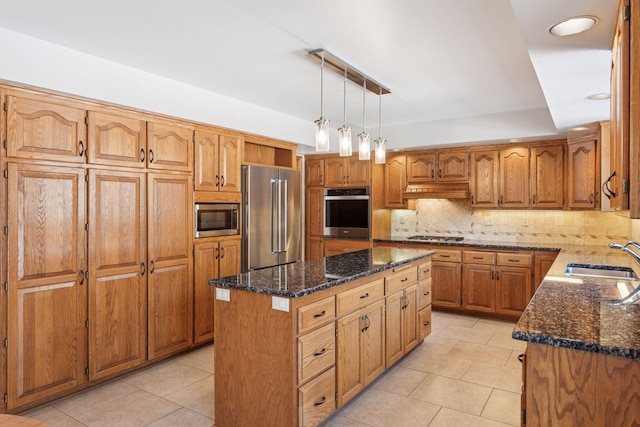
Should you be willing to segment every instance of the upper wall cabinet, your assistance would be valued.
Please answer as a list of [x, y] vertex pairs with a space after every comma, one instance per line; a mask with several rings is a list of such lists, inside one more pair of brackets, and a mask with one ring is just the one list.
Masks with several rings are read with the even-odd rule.
[[454, 152], [422, 153], [406, 156], [406, 165], [407, 183], [450, 182], [461, 182], [468, 181], [469, 177], [469, 152]]
[[305, 178], [307, 186], [324, 186], [324, 158], [319, 158], [307, 157], [305, 160]]
[[195, 190], [202, 191], [240, 192], [241, 186], [240, 177], [242, 136], [217, 132], [213, 129], [207, 130], [198, 129], [195, 133]]
[[349, 157], [339, 157], [338, 155], [325, 158], [325, 162], [324, 183], [325, 187], [364, 187], [371, 185], [371, 162], [367, 160], [359, 160], [357, 155]]
[[18, 91], [8, 91], [4, 107], [7, 113], [7, 156], [13, 157], [48, 160], [56, 160], [75, 163], [84, 163], [87, 149], [85, 118], [86, 110], [75, 104], [62, 99], [51, 96], [43, 97]]
[[146, 122], [133, 115], [117, 114], [110, 112], [104, 112], [88, 111], [88, 161], [93, 164], [114, 165], [141, 168], [146, 168]]
[[161, 122], [147, 122], [147, 167], [153, 169], [159, 169], [179, 171], [193, 171], [193, 138], [194, 132], [192, 128], [178, 122], [166, 121]]
[[475, 208], [498, 208], [498, 182], [499, 152], [496, 150], [480, 151], [471, 153], [470, 164], [470, 184], [471, 206]]
[[564, 204], [564, 145], [548, 145], [550, 146], [534, 147], [530, 148], [531, 162], [531, 175], [530, 179], [531, 193], [531, 200], [530, 207], [541, 209], [561, 209]]
[[568, 202], [567, 207], [570, 209], [598, 209], [600, 198], [600, 168], [598, 167], [600, 160], [597, 135], [593, 135], [571, 140], [568, 141], [568, 159], [567, 163], [568, 167], [567, 175], [568, 185]]
[[529, 207], [530, 198], [529, 177], [529, 149], [524, 147], [519, 147], [500, 151], [499, 192], [499, 206], [503, 208], [524, 208]]
[[406, 200], [403, 197], [403, 193], [406, 188], [406, 181], [407, 177], [406, 170], [406, 164], [407, 158], [404, 156], [391, 156], [387, 158], [385, 168], [385, 208], [406, 208], [407, 206]]

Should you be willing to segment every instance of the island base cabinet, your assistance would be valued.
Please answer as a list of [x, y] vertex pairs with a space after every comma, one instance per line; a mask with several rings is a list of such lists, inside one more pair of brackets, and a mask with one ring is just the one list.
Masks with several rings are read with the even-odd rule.
[[421, 309], [419, 313], [418, 313], [420, 341], [424, 340], [431, 332], [431, 313], [432, 315], [431, 304], [425, 308]]
[[529, 426], [628, 426], [640, 424], [640, 362], [636, 359], [631, 359], [572, 349], [529, 343], [527, 347], [525, 370], [526, 413], [522, 415]]

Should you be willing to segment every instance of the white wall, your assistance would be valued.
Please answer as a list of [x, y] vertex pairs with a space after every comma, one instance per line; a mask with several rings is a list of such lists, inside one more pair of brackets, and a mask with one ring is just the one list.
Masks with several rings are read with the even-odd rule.
[[28, 85], [168, 115], [307, 145], [314, 144], [314, 128], [312, 123], [281, 113], [267, 109], [166, 78], [109, 61], [11, 31], [0, 27], [0, 57], [2, 61], [0, 68], [0, 80]]

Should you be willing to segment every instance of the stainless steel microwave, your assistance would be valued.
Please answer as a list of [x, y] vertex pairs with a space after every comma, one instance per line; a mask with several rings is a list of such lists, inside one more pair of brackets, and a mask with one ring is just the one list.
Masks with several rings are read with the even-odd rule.
[[238, 204], [234, 203], [195, 203], [195, 215], [194, 219], [195, 229], [195, 238], [222, 236], [231, 235], [235, 235], [239, 234], [238, 221], [239, 217]]

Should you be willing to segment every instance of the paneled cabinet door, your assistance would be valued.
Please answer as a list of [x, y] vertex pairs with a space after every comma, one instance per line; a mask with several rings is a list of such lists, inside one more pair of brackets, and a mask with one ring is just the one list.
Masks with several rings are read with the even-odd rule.
[[309, 236], [307, 239], [307, 253], [306, 260], [320, 259], [324, 257], [324, 241], [322, 237]]
[[191, 177], [187, 175], [148, 174], [148, 257], [149, 261], [148, 270], [149, 360], [188, 348], [192, 342], [193, 310], [192, 234], [193, 210], [191, 185]]
[[146, 209], [146, 177], [144, 173], [89, 170], [89, 277], [88, 281], [89, 303], [89, 380], [95, 380], [134, 367], [146, 361], [147, 323]]
[[342, 187], [347, 186], [348, 164], [342, 157], [334, 157], [325, 159], [325, 187]]
[[219, 134], [200, 130], [195, 130], [195, 143], [194, 189], [198, 191], [218, 191], [220, 183], [219, 160]]
[[500, 267], [496, 272], [497, 275], [496, 280], [497, 294], [496, 311], [498, 313], [520, 316], [525, 309], [531, 297], [531, 269], [519, 267]]
[[467, 152], [460, 153], [456, 152], [450, 153], [438, 153], [438, 175], [437, 180], [440, 182], [453, 182], [468, 181], [469, 177], [469, 153]]
[[219, 191], [226, 192], [241, 192], [241, 155], [240, 153], [242, 141], [241, 136], [221, 134], [220, 139], [220, 151], [219, 160], [220, 184]]
[[8, 163], [8, 289], [7, 408], [11, 410], [74, 388], [86, 382], [85, 369], [87, 365], [87, 330], [84, 323], [87, 318], [86, 239], [85, 222], [85, 173], [83, 169]]
[[432, 302], [433, 306], [448, 307], [452, 307], [457, 308], [461, 306], [461, 280], [460, 263], [455, 263], [434, 261], [432, 264]]
[[305, 160], [305, 177], [307, 186], [324, 186], [324, 159], [312, 158], [307, 157]]
[[552, 145], [543, 147], [534, 147], [530, 149], [531, 161], [531, 175], [530, 179], [531, 191], [531, 207], [541, 209], [558, 208], [562, 208], [564, 203], [564, 145]]
[[85, 118], [87, 114], [85, 110], [63, 101], [55, 102], [26, 94], [15, 94], [10, 91], [6, 98], [7, 108], [7, 157], [17, 157], [34, 159], [53, 160], [76, 163], [85, 163], [87, 146]]
[[568, 207], [571, 209], [597, 209], [599, 206], [599, 194], [600, 172], [598, 167], [599, 159], [597, 151], [597, 139], [593, 138], [585, 141], [569, 142], [568, 147]]
[[195, 252], [194, 261], [194, 344], [212, 340], [214, 336], [214, 308], [215, 288], [207, 283], [210, 279], [219, 277], [219, 251], [218, 242], [209, 242], [195, 244], [194, 251]]
[[365, 330], [362, 337], [363, 375], [365, 386], [369, 384], [385, 371], [385, 335], [386, 331], [385, 324], [385, 310], [384, 301], [380, 301], [364, 308], [365, 324]]
[[415, 155], [407, 156], [406, 161], [406, 178], [408, 183], [413, 183], [434, 182], [436, 179], [435, 171], [436, 167], [436, 154], [423, 154], [421, 155]]
[[146, 122], [132, 115], [118, 115], [113, 113], [88, 111], [88, 162], [92, 164], [99, 164], [111, 166], [115, 165], [139, 168], [146, 168]]
[[357, 155], [347, 159], [348, 165], [347, 184], [352, 187], [363, 187], [371, 185], [371, 162], [368, 160], [359, 160]]
[[418, 318], [418, 292], [419, 290], [418, 283], [409, 287], [404, 291], [405, 303], [402, 310], [403, 335], [403, 351], [406, 354], [416, 346], [418, 345], [419, 341]]
[[364, 317], [361, 311], [357, 311], [340, 319], [336, 322], [337, 332], [337, 353], [336, 358], [338, 407], [340, 407], [360, 392], [364, 387], [364, 379], [362, 375], [363, 368], [362, 364], [363, 362], [361, 352], [361, 335], [363, 331]]
[[385, 346], [386, 356], [386, 365], [391, 366], [400, 359], [403, 355], [402, 322], [402, 307], [404, 303], [403, 292], [400, 291], [386, 297], [386, 330], [387, 330]]
[[191, 172], [193, 169], [193, 141], [194, 133], [193, 129], [177, 123], [165, 122], [161, 123], [151, 122], [147, 122], [147, 168], [154, 169], [180, 171], [186, 171]]
[[307, 233], [311, 236], [319, 237], [324, 235], [324, 195], [323, 188], [315, 187], [308, 187], [306, 190], [306, 203], [307, 229]]
[[529, 149], [520, 147], [500, 151], [499, 206], [503, 208], [519, 208], [528, 207], [530, 203], [529, 174]]
[[476, 208], [494, 208], [498, 207], [498, 178], [499, 156], [498, 151], [487, 151], [485, 152], [472, 152], [470, 162], [470, 179], [471, 207]]
[[471, 310], [487, 312], [495, 312], [496, 294], [495, 273], [493, 265], [485, 265], [469, 264], [465, 263], [462, 276], [462, 307]]
[[403, 193], [406, 189], [406, 156], [394, 156], [389, 158], [388, 157], [385, 167], [385, 207], [390, 208], [406, 208], [407, 205], [403, 197]]

